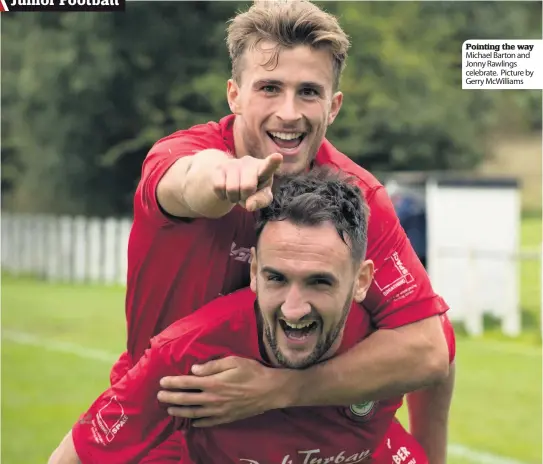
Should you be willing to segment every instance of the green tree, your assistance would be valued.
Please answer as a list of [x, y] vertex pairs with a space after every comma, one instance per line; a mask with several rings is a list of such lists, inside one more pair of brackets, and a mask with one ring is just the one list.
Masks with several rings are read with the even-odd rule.
[[[27, 211], [101, 215], [130, 213], [134, 189], [140, 176], [142, 161], [153, 143], [172, 132], [225, 116], [229, 111], [225, 97], [225, 84], [230, 72], [225, 40], [225, 22], [248, 3], [222, 2], [130, 3], [125, 13], [11, 14], [2, 19], [2, 46], [2, 188], [5, 206]], [[468, 38], [541, 38], [541, 3], [531, 2], [327, 2], [319, 4], [338, 16], [351, 39], [352, 47], [342, 85], [345, 96], [343, 108], [328, 135], [336, 146], [369, 170], [461, 169], [475, 166], [483, 157], [482, 145], [486, 132], [505, 123], [536, 127], [541, 124], [541, 91], [462, 91], [461, 86], [461, 43]]]
[[3, 58], [10, 64], [4, 68], [3, 102], [9, 115], [4, 128], [20, 168], [13, 192], [12, 204], [26, 211], [60, 211], [75, 214], [114, 214], [130, 211], [133, 191], [139, 177], [142, 160], [152, 144], [175, 130], [214, 118], [228, 109], [224, 100], [224, 81], [228, 74], [228, 59], [223, 48], [224, 23], [235, 11], [235, 5], [228, 3], [195, 2], [181, 4], [161, 3], [150, 8], [145, 4], [130, 5], [126, 14], [15, 15], [4, 22]]

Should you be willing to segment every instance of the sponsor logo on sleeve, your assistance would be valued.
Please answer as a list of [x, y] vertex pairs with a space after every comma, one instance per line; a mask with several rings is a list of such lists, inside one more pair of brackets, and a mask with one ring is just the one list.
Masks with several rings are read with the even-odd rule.
[[416, 464], [417, 462], [415, 458], [410, 459], [411, 454], [410, 452], [406, 447], [402, 446], [398, 450], [392, 457], [393, 463], [396, 464], [404, 464], [402, 463], [411, 464]]
[[92, 420], [92, 433], [96, 442], [104, 445], [111, 442], [122, 427], [126, 424], [128, 417], [125, 413], [122, 405], [119, 401], [116, 396], [112, 396], [109, 400], [96, 414], [95, 419]]
[[395, 300], [404, 298], [413, 292], [413, 290], [417, 285], [413, 276], [400, 259], [398, 252], [395, 252], [384, 261], [383, 265], [375, 270], [374, 281], [377, 288], [385, 298], [392, 293]]
[[390, 257], [386, 259], [382, 266], [376, 270], [374, 280], [377, 287], [385, 297], [386, 296], [399, 287], [410, 283], [414, 281], [413, 276], [403, 264], [397, 252], [394, 252]]

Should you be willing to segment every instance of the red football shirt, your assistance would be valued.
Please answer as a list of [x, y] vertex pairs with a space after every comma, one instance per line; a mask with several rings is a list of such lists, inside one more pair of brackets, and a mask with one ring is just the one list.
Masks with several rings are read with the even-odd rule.
[[[210, 428], [191, 428], [188, 420], [173, 418], [168, 415], [166, 409], [157, 399], [160, 378], [167, 375], [188, 375], [193, 363], [202, 363], [215, 358], [233, 355], [255, 359], [265, 364], [260, 354], [258, 330], [254, 306], [255, 296], [248, 288], [213, 301], [186, 318], [178, 321], [152, 340], [151, 346], [135, 366], [119, 381], [99, 397], [73, 428], [73, 442], [83, 464], [100, 463], [137, 463], [151, 449], [157, 446], [178, 429], [184, 429], [189, 456], [180, 456], [180, 462], [215, 464], [244, 463], [273, 464], [307, 464], [321, 462], [352, 463], [361, 462], [373, 452], [382, 439], [397, 409], [401, 403], [401, 398], [342, 407], [311, 407], [276, 410], [244, 420]], [[368, 313], [354, 304], [348, 318], [339, 352], [347, 350], [372, 331]]]
[[[173, 163], [181, 157], [192, 155], [204, 149], [214, 148], [234, 154], [233, 125], [234, 115], [223, 118], [219, 123], [212, 122], [177, 132], [157, 142], [150, 151], [143, 165], [142, 176], [134, 198], [134, 220], [128, 247], [128, 271], [126, 309], [129, 357], [136, 361], [148, 346], [150, 338], [177, 320], [186, 316], [221, 294], [227, 294], [249, 284], [249, 251], [255, 240], [253, 215], [238, 207], [222, 218], [185, 220], [171, 218], [163, 213], [157, 202], [156, 191], [158, 182]], [[448, 308], [442, 299], [434, 293], [425, 270], [419, 261], [400, 225], [392, 204], [383, 186], [369, 173], [337, 150], [325, 139], [318, 152], [316, 163], [334, 166], [356, 177], [370, 209], [367, 257], [376, 263], [375, 279], [364, 304], [377, 328], [393, 328], [445, 312]], [[123, 374], [133, 361], [125, 359], [125, 367], [119, 365], [113, 378]]]

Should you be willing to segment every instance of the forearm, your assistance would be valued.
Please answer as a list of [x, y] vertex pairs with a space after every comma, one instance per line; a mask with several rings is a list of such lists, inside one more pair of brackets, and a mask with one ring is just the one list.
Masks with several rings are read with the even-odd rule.
[[413, 392], [407, 395], [407, 402], [409, 414], [410, 432], [425, 449], [430, 464], [445, 464], [447, 455], [447, 440], [449, 412], [453, 394], [455, 379], [455, 366], [454, 363], [450, 365], [449, 374], [445, 380], [425, 389]]
[[445, 378], [448, 374], [448, 350], [438, 317], [434, 317], [392, 330], [379, 330], [347, 352], [304, 371], [293, 371], [289, 374], [292, 378], [288, 385], [284, 400], [291, 406], [333, 405], [347, 405], [364, 401], [385, 399], [419, 389], [433, 384]]
[[220, 150], [209, 149], [192, 156], [180, 158], [170, 167], [158, 184], [157, 189], [157, 197], [160, 204], [168, 213], [181, 217], [201, 217], [216, 218], [224, 216], [235, 206], [226, 199], [220, 199], [214, 190], [213, 175], [219, 165], [228, 159], [228, 155]]
[[64, 438], [58, 447], [53, 453], [49, 459], [47, 464], [81, 464], [73, 443], [71, 430]]

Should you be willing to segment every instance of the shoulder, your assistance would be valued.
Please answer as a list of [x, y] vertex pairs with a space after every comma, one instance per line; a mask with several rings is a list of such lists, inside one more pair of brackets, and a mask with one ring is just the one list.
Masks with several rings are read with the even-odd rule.
[[224, 151], [234, 153], [233, 130], [234, 115], [229, 115], [217, 121], [211, 121], [193, 126], [187, 129], [180, 130], [158, 140], [151, 148], [147, 156], [148, 158], [154, 155], [168, 155], [173, 156], [194, 154], [205, 149], [218, 149]]
[[199, 124], [187, 129], [180, 130], [158, 140], [151, 149], [150, 152], [165, 151], [170, 150], [170, 154], [175, 155], [178, 150], [187, 147], [193, 146], [196, 152], [208, 148], [225, 149], [225, 142], [222, 135], [222, 128], [220, 122], [211, 121], [204, 124]]
[[396, 222], [397, 216], [393, 205], [387, 191], [381, 182], [371, 173], [359, 165], [335, 148], [329, 141], [325, 139], [319, 150], [316, 160], [316, 164], [322, 166], [329, 166], [340, 171], [353, 178], [360, 189], [370, 210], [370, 226], [378, 224], [383, 227], [389, 227]]
[[359, 187], [365, 195], [375, 190], [384, 187], [373, 174], [359, 165], [347, 156], [338, 150], [325, 138], [320, 147], [315, 160], [317, 165], [324, 166], [330, 166], [341, 171], [350, 176], [355, 178]]

